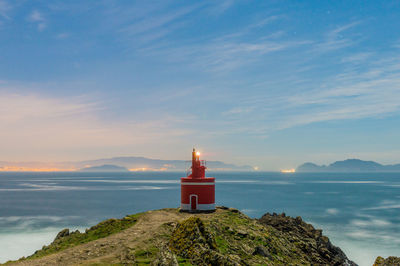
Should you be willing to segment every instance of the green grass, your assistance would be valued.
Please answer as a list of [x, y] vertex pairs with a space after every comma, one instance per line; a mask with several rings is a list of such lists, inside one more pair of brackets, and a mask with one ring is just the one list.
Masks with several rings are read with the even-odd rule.
[[137, 250], [134, 255], [135, 255], [135, 259], [137, 264], [140, 265], [149, 265], [155, 258], [159, 251], [159, 249], [153, 246], [150, 246], [150, 247], [144, 250]]
[[218, 249], [221, 253], [226, 254], [229, 250], [229, 245], [227, 241], [222, 237], [217, 235], [215, 238], [216, 244]]
[[182, 266], [192, 266], [192, 264], [191, 264], [189, 259], [187, 259], [177, 256], [177, 260], [179, 265]]
[[228, 224], [237, 225], [245, 225], [245, 226], [249, 225], [250, 221], [245, 217], [242, 216], [242, 214], [235, 212], [230, 212], [232, 211], [228, 212], [222, 216], [226, 221]]
[[31, 259], [38, 258], [61, 251], [62, 250], [102, 238], [106, 237], [124, 230], [130, 227], [136, 223], [138, 218], [142, 214], [138, 213], [140, 214], [130, 215], [125, 217], [121, 219], [109, 219], [102, 222], [88, 229], [83, 233], [76, 231], [71, 233], [67, 236], [58, 239], [49, 245], [44, 247], [25, 259]]

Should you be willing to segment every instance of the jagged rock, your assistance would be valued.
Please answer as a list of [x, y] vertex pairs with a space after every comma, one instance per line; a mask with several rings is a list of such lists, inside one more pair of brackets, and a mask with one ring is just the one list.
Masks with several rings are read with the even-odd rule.
[[237, 231], [237, 235], [242, 238], [245, 237], [247, 237], [249, 235], [248, 232], [242, 230], [238, 230], [240, 231]]
[[126, 248], [121, 252], [121, 256], [120, 261], [123, 265], [135, 265], [136, 260], [135, 259], [134, 250], [127, 248]]
[[377, 257], [373, 265], [374, 266], [399, 266], [400, 264], [400, 258], [398, 257], [391, 256], [385, 259], [384, 258], [379, 256], [380, 257]]
[[158, 253], [156, 259], [150, 264], [153, 266], [177, 266], [179, 265], [176, 257], [172, 252], [167, 246], [164, 246], [160, 248], [160, 252]]
[[67, 236], [70, 234], [69, 229], [64, 229], [58, 233], [54, 241]]
[[267, 213], [260, 218], [259, 220], [262, 224], [271, 226], [278, 230], [287, 234], [292, 241], [297, 243], [297, 245], [304, 253], [308, 255], [313, 264], [346, 265], [357, 265], [347, 258], [347, 257], [341, 249], [331, 244], [331, 243], [327, 237], [322, 235], [322, 230], [316, 229], [310, 224], [304, 222], [301, 217], [291, 218], [293, 217], [288, 217], [283, 213], [279, 215], [275, 213], [271, 214]]
[[252, 254], [253, 255], [259, 255], [264, 257], [268, 257], [271, 258], [271, 255], [267, 248], [266, 248], [263, 246], [257, 246]]

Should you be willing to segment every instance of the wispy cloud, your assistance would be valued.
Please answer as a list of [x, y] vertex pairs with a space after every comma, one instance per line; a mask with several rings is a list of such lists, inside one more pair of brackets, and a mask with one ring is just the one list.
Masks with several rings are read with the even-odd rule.
[[[62, 151], [91, 146], [93, 155], [101, 148], [128, 153], [134, 145], [169, 138], [191, 139], [190, 133], [200, 128], [212, 128], [200, 136], [206, 141], [211, 141], [228, 136], [243, 140], [249, 136], [262, 139], [276, 131], [314, 123], [396, 115], [400, 113], [399, 99], [400, 69], [399, 59], [395, 52], [396, 43], [379, 40], [389, 48], [382, 53], [375, 47], [368, 19], [360, 16], [349, 19], [330, 16], [330, 23], [320, 23], [323, 19], [311, 16], [305, 22], [301, 16], [293, 16], [304, 11], [290, 8], [276, 9], [277, 4], [262, 3], [259, 7], [229, 0], [225, 1], [179, 2], [171, 1], [118, 3], [114, 1], [99, 1], [94, 4], [71, 2], [40, 3], [15, 13], [23, 20], [15, 23], [16, 28], [28, 22], [34, 30], [45, 31], [54, 17], [54, 31], [49, 30], [39, 35], [50, 34], [44, 46], [36, 46], [33, 55], [46, 55], [48, 59], [36, 69], [32, 66], [34, 61], [27, 48], [20, 60], [29, 71], [21, 73], [9, 69], [10, 79], [20, 74], [23, 80], [38, 79], [67, 79], [66, 75], [95, 76], [101, 84], [98, 88], [90, 87], [86, 91], [101, 92], [104, 102], [91, 101], [83, 97], [63, 99], [42, 94], [12, 93], [14, 87], [0, 95], [0, 120], [9, 125], [0, 135], [16, 145], [19, 140], [37, 150], [42, 147], [51, 150], [51, 145], [62, 147]], [[0, 0], [0, 20], [15, 20], [10, 14], [10, 3], [16, 11], [16, 3], [9, 0]], [[72, 21], [69, 27], [56, 31], [56, 27]], [[76, 43], [57, 41], [73, 36]], [[51, 53], [45, 51], [53, 42], [57, 45]], [[11, 56], [16, 55], [10, 39], [9, 51]], [[131, 94], [133, 102], [128, 106], [126, 96]], [[232, 15], [245, 11], [238, 20]], [[48, 71], [51, 65], [61, 71]], [[128, 107], [124, 109], [119, 106], [122, 101]], [[30, 34], [23, 34], [27, 38], [38, 37]], [[195, 110], [192, 105], [201, 106], [201, 110]], [[43, 91], [55, 91], [47, 86]], [[79, 71], [66, 65], [79, 67]], [[195, 103], [187, 103], [190, 97]], [[12, 145], [6, 147], [12, 153]], [[71, 71], [61, 73], [64, 68]], [[60, 92], [69, 90], [61, 87]], [[308, 23], [313, 23], [311, 31]], [[72, 143], [69, 148], [66, 142]]]
[[351, 29], [355, 27], [361, 23], [360, 21], [356, 21], [342, 26], [337, 27], [334, 29], [327, 32], [323, 41], [320, 42], [315, 45], [315, 51], [322, 52], [328, 52], [348, 47], [353, 45], [355, 42], [353, 39], [345, 36], [345, 33]]
[[344, 63], [349, 63], [347, 62], [354, 63], [362, 63], [364, 62], [372, 56], [373, 56], [373, 53], [369, 52], [361, 52], [363, 53], [358, 53], [348, 56], [344, 57], [341, 61]]
[[28, 17], [28, 21], [29, 21], [36, 24], [37, 26], [38, 31], [43, 31], [46, 27], [47, 26], [46, 21], [42, 13], [37, 10], [33, 10]]
[[200, 13], [204, 15], [213, 10], [223, 13], [233, 5], [233, 1], [218, 2], [197, 4], [173, 9], [173, 13], [165, 5], [158, 8], [153, 6], [146, 8], [140, 12], [135, 11], [135, 17], [128, 13], [116, 18], [115, 13], [121, 13], [120, 9], [109, 13], [114, 28], [118, 28], [118, 32], [127, 47], [127, 51], [134, 51], [142, 56], [153, 56], [165, 59], [170, 62], [178, 62], [187, 64], [202, 71], [220, 73], [239, 68], [254, 62], [261, 62], [265, 55], [310, 43], [306, 40], [298, 40], [292, 41], [279, 39], [286, 33], [281, 30], [266, 33], [260, 35], [257, 31], [280, 19], [285, 19], [284, 15], [269, 15], [253, 19], [234, 31], [221, 34], [211, 32], [201, 37], [193, 36], [188, 39], [180, 37], [176, 39], [167, 38], [176, 33], [186, 30], [195, 22], [194, 17]]
[[131, 35], [135, 35], [147, 32], [156, 29], [160, 28], [188, 14], [196, 9], [196, 5], [191, 7], [188, 7], [179, 9], [172, 13], [161, 15], [162, 16], [144, 18], [139, 21], [133, 23], [121, 29], [121, 31]]
[[329, 80], [326, 87], [308, 91], [307, 93], [295, 95], [288, 98], [288, 103], [294, 108], [298, 109], [302, 107], [307, 107], [307, 109], [300, 109], [305, 113], [294, 116], [286, 126], [292, 126], [295, 124], [305, 124], [315, 122], [339, 119], [355, 119], [369, 117], [375, 117], [379, 115], [391, 114], [400, 111], [400, 104], [398, 100], [400, 96], [400, 89], [399, 85], [400, 79], [400, 70], [395, 70], [398, 66], [397, 58], [381, 64], [379, 63], [373, 65], [363, 71], [353, 72], [344, 72]]
[[11, 5], [5, 0], [0, 0], [0, 17], [7, 19], [10, 19], [9, 14], [8, 14], [11, 9]]
[[[351, 67], [354, 61], [340, 62], [346, 66], [339, 72], [335, 72], [331, 77], [320, 78], [297, 84], [294, 88], [279, 92], [278, 94], [262, 91], [258, 94], [234, 96], [241, 99], [241, 105], [222, 112], [222, 115], [237, 113], [238, 124], [256, 134], [268, 134], [268, 132], [319, 122], [377, 117], [392, 115], [400, 113], [400, 86], [400, 68], [397, 57], [390, 55], [386, 58], [377, 60], [373, 54], [361, 54], [353, 54], [357, 60], [367, 60], [363, 68], [355, 69]], [[269, 88], [275, 84], [260, 84], [260, 88]]]
[[[51, 154], [52, 149], [63, 150], [67, 153], [83, 149], [95, 149], [102, 147], [102, 156], [110, 156], [110, 152], [117, 147], [123, 147], [123, 149], [129, 149], [150, 143], [162, 142], [168, 139], [178, 138], [189, 134], [190, 130], [180, 127], [182, 119], [168, 114], [155, 117], [137, 114], [130, 119], [122, 121], [107, 121], [102, 119], [102, 114], [107, 113], [107, 107], [102, 103], [89, 100], [87, 96], [75, 97], [69, 97], [62, 99], [35, 94], [16, 94], [10, 90], [0, 92], [0, 121], [2, 128], [0, 135], [0, 139], [7, 140], [1, 148], [7, 156], [6, 160], [13, 160], [14, 156], [25, 157], [17, 160], [49, 159], [46, 154]], [[83, 153], [82, 159], [87, 159]], [[79, 156], [75, 156], [77, 160]]]
[[244, 107], [235, 107], [225, 112], [223, 112], [223, 114], [228, 116], [233, 115], [238, 115], [247, 114], [254, 110], [254, 107], [248, 106]]
[[[224, 125], [214, 127], [214, 133], [218, 134], [218, 128], [222, 128], [221, 134], [244, 133], [267, 136], [269, 132], [319, 122], [377, 117], [397, 114], [400, 110], [400, 87], [400, 68], [397, 57], [392, 55], [378, 56], [375, 52], [358, 50], [341, 51], [335, 62], [325, 62], [324, 57], [325, 52], [337, 53], [340, 49], [357, 46], [361, 40], [354, 40], [358, 35], [351, 32], [364, 24], [359, 20], [332, 29], [319, 39], [286, 39], [282, 27], [275, 35], [270, 31], [264, 37], [262, 34], [252, 35], [252, 30], [266, 26], [279, 19], [286, 19], [285, 16], [273, 16], [255, 21], [233, 32], [216, 37], [211, 37], [199, 44], [188, 43], [176, 44], [172, 47], [165, 46], [146, 49], [143, 54], [161, 57], [166, 56], [170, 62], [183, 64], [198, 71], [214, 74], [224, 73], [237, 82], [235, 78], [228, 75], [233, 71], [246, 70], [247, 66], [263, 65], [266, 77], [253, 85], [243, 81], [243, 86], [248, 88], [239, 92], [233, 89], [228, 89], [230, 97], [224, 97], [223, 101], [230, 101], [231, 105], [209, 121], [209, 126], [215, 119], [215, 125]], [[278, 79], [271, 75], [265, 67], [265, 62], [271, 63], [271, 67], [281, 58], [272, 56], [282, 51], [291, 56], [283, 63], [290, 68], [283, 69], [282, 76]], [[317, 68], [324, 68], [327, 63], [331, 70], [322, 76], [313, 76]], [[310, 51], [316, 52], [310, 57]], [[272, 68], [270, 73], [277, 73]], [[221, 118], [224, 122], [217, 123]], [[362, 67], [355, 66], [362, 63]], [[236, 100], [240, 98], [240, 105]]]
[[56, 38], [62, 40], [62, 39], [66, 39], [70, 37], [70, 33], [64, 32], [62, 33], [60, 33], [55, 36]]
[[262, 57], [268, 54], [292, 48], [297, 46], [306, 44], [306, 42], [298, 41], [292, 41], [288, 42], [269, 40], [257, 40], [253, 41], [233, 41], [221, 42], [219, 41], [207, 47], [203, 50], [203, 55], [198, 58], [195, 62], [201, 66], [205, 70], [217, 72], [224, 72], [241, 67], [250, 63], [254, 63], [256, 61], [260, 61]]
[[395, 48], [400, 48], [400, 40], [398, 40], [391, 46]]
[[279, 18], [274, 16], [261, 20], [234, 32], [235, 33], [229, 33], [215, 37], [209, 37], [206, 41], [199, 44], [192, 42], [161, 47], [157, 46], [152, 47], [148, 47], [143, 51], [149, 55], [158, 56], [165, 56], [170, 62], [177, 62], [189, 65], [194, 69], [204, 72], [211, 72], [216, 74], [223, 73], [242, 68], [248, 65], [260, 63], [268, 59], [268, 55], [278, 52], [285, 51], [308, 45], [311, 43], [307, 40], [284, 40], [280, 38], [285, 34], [282, 31], [274, 32], [270, 34], [249, 37], [257, 27], [261, 27]]
[[20, 121], [41, 118], [58, 119], [62, 117], [66, 117], [86, 113], [94, 109], [97, 104], [80, 102], [75, 100], [69, 101], [65, 101], [58, 99], [41, 97], [34, 95], [25, 95], [14, 93], [8, 93], [2, 92], [0, 95], [0, 121], [3, 123], [12, 123]]
[[157, 8], [153, 6], [148, 7], [147, 10], [143, 10], [137, 15], [133, 16], [129, 12], [120, 18], [115, 18], [115, 13], [112, 13], [110, 20], [114, 21], [115, 25], [113, 26], [119, 28], [117, 31], [119, 32], [123, 39], [128, 40], [129, 42], [139, 46], [162, 38], [173, 33], [178, 29], [184, 26], [187, 20], [188, 20], [186, 16], [190, 14], [203, 5], [201, 4], [194, 4], [185, 7], [175, 8], [173, 12], [163, 9], [166, 7], [162, 6]]
[[222, 14], [228, 10], [228, 9], [234, 5], [234, 0], [223, 0], [219, 1], [213, 1], [213, 3], [208, 9], [208, 13], [212, 15], [218, 16]]

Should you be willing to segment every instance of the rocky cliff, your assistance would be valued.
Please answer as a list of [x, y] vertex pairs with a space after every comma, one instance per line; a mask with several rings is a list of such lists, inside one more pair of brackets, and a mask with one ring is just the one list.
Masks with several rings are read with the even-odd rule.
[[233, 208], [219, 207], [214, 213], [189, 214], [180, 212], [176, 209], [164, 209], [127, 216], [121, 219], [109, 219], [83, 232], [64, 230], [59, 233], [53, 243], [44, 247], [31, 256], [7, 264], [28, 265], [139, 265], [145, 264], [160, 265], [309, 265], [354, 265], [339, 248], [334, 246], [321, 231], [306, 223], [300, 217], [294, 218], [288, 217], [283, 214], [266, 214], [259, 219], [252, 219]]
[[400, 266], [400, 259], [399, 257], [395, 257], [391, 256], [385, 259], [384, 258], [379, 256], [375, 261], [373, 266]]
[[275, 214], [269, 214], [267, 213], [260, 218], [259, 222], [266, 226], [271, 226], [284, 234], [287, 239], [301, 249], [303, 253], [302, 255], [306, 255], [310, 264], [327, 265], [354, 265], [356, 264], [348, 259], [341, 249], [333, 245], [328, 238], [322, 234], [322, 230], [316, 229], [310, 224], [304, 222], [301, 217], [291, 218], [293, 217], [287, 217], [284, 213], [279, 215]]

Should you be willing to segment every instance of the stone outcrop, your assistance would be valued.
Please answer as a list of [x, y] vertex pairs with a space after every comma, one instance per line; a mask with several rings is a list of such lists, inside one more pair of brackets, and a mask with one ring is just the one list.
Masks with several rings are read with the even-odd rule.
[[400, 258], [398, 257], [391, 256], [385, 259], [384, 258], [379, 256], [380, 257], [377, 257], [373, 266], [400, 266]]
[[271, 226], [285, 234], [289, 241], [295, 243], [310, 259], [312, 264], [339, 265], [356, 265], [354, 262], [350, 261], [341, 249], [333, 245], [328, 238], [322, 234], [322, 230], [316, 229], [310, 224], [304, 222], [301, 217], [292, 218], [285, 215], [285, 213], [279, 214], [274, 213], [272, 214], [267, 213], [259, 219], [259, 222], [267, 226]]
[[70, 233], [69, 229], [64, 229], [58, 233], [54, 241], [58, 240], [59, 239], [70, 235]]
[[172, 234], [169, 242], [169, 246], [172, 251], [181, 257], [189, 259], [192, 264], [197, 265], [239, 265], [238, 263], [226, 256], [225, 256], [218, 252], [216, 242], [213, 236], [206, 228], [202, 220], [196, 217], [190, 217], [190, 218], [178, 224]]

